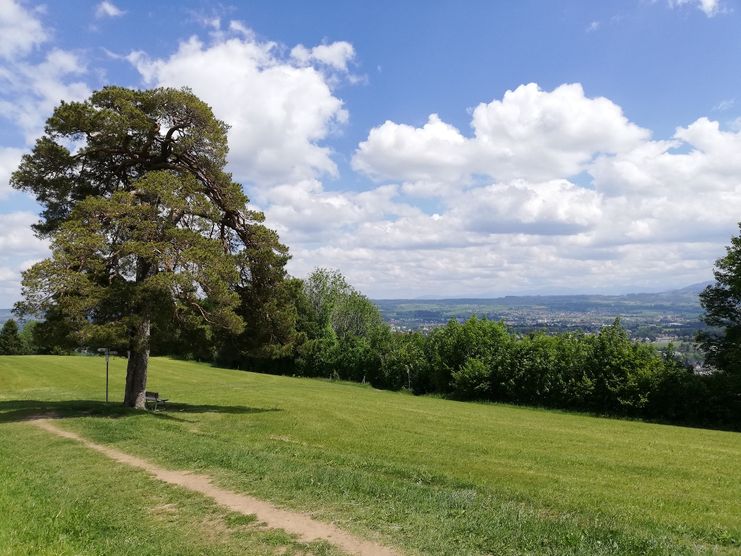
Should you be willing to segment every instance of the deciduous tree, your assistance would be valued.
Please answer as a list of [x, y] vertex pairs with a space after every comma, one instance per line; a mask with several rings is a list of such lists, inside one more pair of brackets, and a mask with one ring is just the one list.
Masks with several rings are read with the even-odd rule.
[[734, 236], [726, 250], [726, 255], [716, 261], [714, 272], [715, 284], [708, 286], [700, 295], [701, 303], [705, 311], [703, 318], [704, 322], [716, 330], [702, 333], [699, 337], [701, 345], [706, 355], [706, 363], [719, 369], [736, 374], [741, 376], [741, 236]]

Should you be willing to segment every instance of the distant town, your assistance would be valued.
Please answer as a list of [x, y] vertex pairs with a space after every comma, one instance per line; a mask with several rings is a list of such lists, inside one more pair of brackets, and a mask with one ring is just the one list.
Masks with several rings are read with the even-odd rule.
[[472, 316], [505, 322], [511, 330], [524, 334], [539, 331], [550, 333], [569, 332], [595, 333], [618, 318], [634, 339], [650, 343], [662, 348], [670, 344], [692, 365], [699, 364], [702, 359], [695, 346], [694, 337], [704, 326], [700, 319], [701, 311], [698, 295], [708, 283], [700, 283], [676, 290], [658, 293], [646, 293], [619, 295], [510, 296], [497, 298], [424, 300], [412, 299], [375, 300], [383, 317], [395, 330], [425, 332], [444, 324], [451, 319], [464, 320]]

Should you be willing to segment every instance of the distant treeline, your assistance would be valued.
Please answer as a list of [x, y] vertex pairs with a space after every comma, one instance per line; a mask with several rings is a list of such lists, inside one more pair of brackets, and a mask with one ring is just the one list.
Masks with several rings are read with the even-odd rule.
[[[502, 323], [473, 317], [462, 323], [455, 319], [427, 334], [394, 332], [383, 320], [376, 305], [349, 285], [339, 272], [319, 269], [305, 280], [288, 280], [279, 293], [280, 301], [271, 307], [245, 306], [255, 314], [247, 321], [255, 323], [238, 336], [209, 336], [204, 330], [170, 322], [157, 324], [153, 331], [153, 353], [214, 362], [222, 366], [262, 372], [365, 382], [379, 388], [395, 390], [405, 389], [415, 394], [433, 394], [461, 400], [488, 400], [684, 424], [741, 429], [741, 374], [718, 371], [697, 375], [670, 347], [660, 352], [650, 345], [632, 340], [618, 320], [597, 333], [517, 334]], [[54, 315], [47, 315], [47, 321], [27, 327], [25, 344], [38, 353], [60, 353], [74, 348], [63, 329], [55, 325]], [[127, 346], [110, 346], [124, 353]]]
[[215, 358], [219, 364], [266, 372], [367, 382], [376, 387], [393, 390], [406, 389], [416, 394], [436, 394], [462, 400], [487, 400], [688, 424], [734, 428], [741, 428], [741, 381], [738, 376], [723, 372], [697, 374], [669, 347], [662, 352], [644, 343], [632, 340], [618, 320], [596, 334], [568, 333], [551, 335], [540, 333], [522, 335], [511, 332], [503, 323], [472, 317], [463, 323], [453, 320], [427, 334], [393, 332], [383, 321], [376, 306], [352, 288], [339, 273], [319, 270], [306, 280], [300, 292], [299, 343], [295, 344], [288, 357], [266, 360], [237, 354], [233, 343], [217, 351]]
[[10, 319], [5, 321], [0, 329], [0, 355], [26, 355], [39, 353], [40, 349], [36, 344], [33, 335], [33, 331], [37, 324], [35, 321], [29, 322], [21, 329], [14, 319]]
[[298, 358], [282, 367], [283, 372], [304, 376], [331, 377], [354, 381], [366, 381], [377, 387], [394, 390], [407, 389], [416, 394], [440, 394], [459, 400], [487, 400], [688, 424], [739, 429], [741, 412], [741, 379], [728, 373], [696, 374], [675, 355], [671, 347], [661, 353], [649, 345], [631, 340], [619, 321], [595, 334], [568, 334], [548, 335], [541, 333], [520, 336], [510, 333], [502, 323], [473, 318], [463, 323], [454, 320], [426, 335], [418, 333], [395, 333], [382, 326], [365, 336], [327, 337], [310, 341], [303, 345]]

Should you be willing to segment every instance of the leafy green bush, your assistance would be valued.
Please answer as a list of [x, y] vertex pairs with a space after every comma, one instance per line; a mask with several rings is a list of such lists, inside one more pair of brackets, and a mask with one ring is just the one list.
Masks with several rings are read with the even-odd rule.
[[373, 381], [374, 385], [395, 390], [405, 388], [416, 393], [422, 393], [428, 390], [427, 378], [429, 374], [429, 367], [424, 348], [425, 344], [425, 337], [418, 333], [399, 333], [388, 335], [383, 355], [380, 375], [377, 380]]
[[452, 389], [455, 396], [462, 399], [480, 399], [489, 397], [491, 389], [491, 369], [486, 363], [477, 357], [472, 357], [467, 359], [461, 367], [452, 373]]

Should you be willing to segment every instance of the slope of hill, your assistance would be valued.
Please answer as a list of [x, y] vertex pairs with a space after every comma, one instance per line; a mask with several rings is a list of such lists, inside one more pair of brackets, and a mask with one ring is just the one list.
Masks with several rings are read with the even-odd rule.
[[379, 391], [353, 384], [229, 371], [195, 363], [152, 358], [149, 387], [170, 399], [167, 411], [147, 414], [124, 411], [120, 404], [126, 362], [115, 357], [111, 364], [111, 405], [104, 405], [105, 365], [100, 357], [0, 357], [0, 545], [6, 553], [143, 553], [222, 554], [339, 554], [329, 546], [304, 546], [280, 531], [268, 530], [217, 507], [199, 495], [158, 483], [144, 472], [130, 470], [76, 443], [49, 434], [23, 421], [36, 414], [54, 413], [55, 426], [169, 469], [207, 474], [221, 488], [246, 493], [412, 554], [741, 554], [741, 434], [675, 427], [508, 406], [465, 403]]

